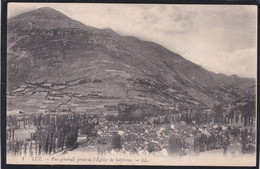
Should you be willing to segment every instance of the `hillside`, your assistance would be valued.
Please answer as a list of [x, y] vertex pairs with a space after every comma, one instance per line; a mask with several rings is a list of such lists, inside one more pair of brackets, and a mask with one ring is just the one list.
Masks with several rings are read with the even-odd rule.
[[144, 41], [134, 37], [122, 36], [110, 29], [97, 29], [83, 24], [68, 17], [60, 12], [50, 8], [39, 8], [39, 9], [21, 14], [8, 20], [8, 40], [7, 44], [8, 76], [8, 87], [9, 93], [26, 82], [34, 83], [36, 82], [67, 83], [66, 89], [62, 92], [69, 93], [75, 93], [83, 95], [90, 95], [94, 93], [103, 98], [114, 97], [120, 102], [129, 100], [137, 102], [147, 101], [149, 104], [158, 103], [174, 107], [178, 103], [186, 104], [189, 107], [195, 106], [208, 107], [246, 96], [254, 96], [255, 80], [236, 76], [228, 76], [211, 72], [187, 60], [181, 56], [155, 43]]

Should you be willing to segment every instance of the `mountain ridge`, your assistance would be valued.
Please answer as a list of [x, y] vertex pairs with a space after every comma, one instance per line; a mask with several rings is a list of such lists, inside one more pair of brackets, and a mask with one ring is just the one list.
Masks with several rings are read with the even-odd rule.
[[[241, 78], [237, 76], [229, 76], [208, 71], [200, 65], [195, 64], [181, 56], [158, 44], [130, 36], [122, 36], [113, 31], [111, 28], [99, 29], [87, 26], [78, 21], [72, 20], [67, 16], [56, 10], [51, 8], [39, 8], [39, 9], [16, 16], [8, 20], [8, 70], [9, 68], [8, 80], [10, 84], [10, 90], [12, 90], [27, 80], [37, 81], [38, 80], [47, 80], [51, 81], [70, 80], [73, 76], [82, 77], [86, 79], [92, 79], [91, 83], [96, 79], [101, 80], [101, 84], [111, 83], [113, 90], [117, 91], [116, 87], [122, 88], [121, 95], [112, 91], [106, 93], [117, 95], [124, 98], [128, 95], [123, 86], [132, 86], [136, 83], [141, 84], [139, 87], [141, 91], [134, 85], [131, 97], [138, 95], [148, 95], [160, 100], [174, 100], [175, 96], [183, 94], [187, 100], [191, 99], [197, 101], [202, 104], [214, 105], [249, 93], [253, 95], [254, 91], [247, 91], [250, 86], [255, 85], [255, 79], [247, 78]], [[167, 89], [174, 89], [179, 90], [176, 94], [172, 93], [168, 97]], [[140, 78], [138, 82], [133, 82], [135, 78]], [[90, 86], [80, 86], [80, 88], [86, 88]], [[93, 87], [93, 90], [101, 90], [98, 88]]]
[[[17, 19], [21, 19], [25, 17], [27, 17], [23, 15], [28, 15], [30, 16], [35, 14], [36, 13], [41, 13], [41, 12], [49, 14], [48, 12], [59, 14], [60, 17], [66, 19], [70, 19], [68, 20], [76, 21], [74, 20], [70, 18], [66, 15], [59, 11], [49, 7], [42, 7], [35, 10], [23, 13], [18, 15], [11, 18], [10, 19], [10, 20]], [[132, 39], [133, 38], [144, 42], [153, 44], [154, 45], [159, 45], [159, 47], [164, 48], [162, 49], [167, 50], [170, 52], [174, 53], [174, 52], [161, 45], [157, 44], [158, 43], [154, 42], [143, 40], [137, 37], [131, 36], [123, 36], [116, 33], [115, 31], [108, 27], [106, 28], [100, 29], [89, 26], [82, 23], [78, 21], [77, 22], [81, 23], [85, 27], [93, 28], [100, 31], [102, 30], [106, 31], [111, 32], [120, 36], [130, 38]], [[200, 65], [192, 62], [187, 59], [186, 60], [210, 72], [219, 75], [223, 76], [222, 75], [236, 78], [239, 77], [237, 78], [251, 79], [251, 80], [255, 78], [244, 77], [241, 77], [235, 74], [230, 75], [230, 76], [223, 73], [216, 73], [212, 71], [207, 70], [207, 69]], [[46, 19], [55, 19], [55, 17], [51, 17], [56, 15], [50, 14], [48, 18]], [[182, 57], [181, 55], [177, 54], [178, 55]], [[185, 59], [184, 56], [183, 58]], [[58, 19], [57, 17], [56, 19]]]

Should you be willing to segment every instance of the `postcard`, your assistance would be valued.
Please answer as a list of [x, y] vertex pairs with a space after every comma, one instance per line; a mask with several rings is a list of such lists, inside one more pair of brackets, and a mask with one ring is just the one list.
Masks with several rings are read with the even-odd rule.
[[7, 164], [94, 165], [142, 165], [165, 166], [256, 166], [257, 115], [256, 108], [257, 46], [257, 6], [251, 5], [191, 5], [159, 4], [53, 3], [8, 3], [7, 36], [7, 74], [6, 153]]

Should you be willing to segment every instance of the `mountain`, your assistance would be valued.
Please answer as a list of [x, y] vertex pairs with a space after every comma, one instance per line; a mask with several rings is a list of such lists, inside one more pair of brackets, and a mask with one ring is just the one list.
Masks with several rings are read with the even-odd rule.
[[[135, 37], [127, 36], [121, 36], [109, 28], [105, 29], [99, 29], [85, 25], [75, 20], [70, 19], [69, 17], [54, 9], [44, 7], [8, 19], [7, 55], [8, 65], [8, 90], [11, 92], [25, 82], [40, 82], [45, 81], [59, 83], [67, 82], [66, 92], [86, 94], [97, 93], [101, 96], [108, 97], [115, 97], [121, 100], [141, 100], [143, 99], [152, 103], [161, 103], [169, 105], [176, 105], [176, 103], [185, 104], [190, 107], [194, 106], [211, 107], [216, 104], [224, 103], [241, 97], [250, 96], [254, 96], [255, 79], [245, 78], [241, 78], [237, 76], [228, 76], [211, 72], [198, 65], [191, 62], [158, 44], [141, 40]], [[75, 80], [75, 84], [69, 83]]]

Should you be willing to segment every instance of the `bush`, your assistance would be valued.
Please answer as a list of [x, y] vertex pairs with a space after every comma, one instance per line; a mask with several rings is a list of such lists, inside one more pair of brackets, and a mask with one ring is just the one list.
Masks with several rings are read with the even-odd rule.
[[102, 82], [102, 80], [96, 79], [92, 81], [94, 82], [92, 83], [98, 83]]
[[79, 81], [79, 84], [86, 84], [88, 81], [84, 79], [84, 80]]
[[153, 144], [148, 144], [147, 152], [148, 151], [150, 153], [155, 151], [155, 148]]
[[254, 146], [251, 144], [249, 144], [246, 148], [245, 153], [251, 154], [255, 153], [255, 146]]

